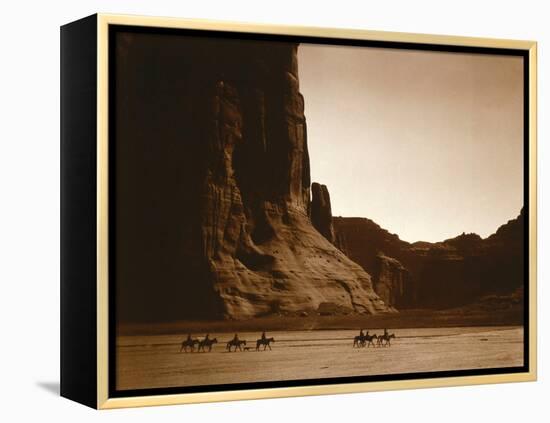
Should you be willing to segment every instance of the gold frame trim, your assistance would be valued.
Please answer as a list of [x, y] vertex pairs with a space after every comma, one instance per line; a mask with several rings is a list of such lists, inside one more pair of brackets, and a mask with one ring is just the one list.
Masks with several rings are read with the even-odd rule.
[[[327, 394], [336, 394], [390, 390], [533, 381], [537, 381], [537, 282], [537, 126], [537, 45], [536, 41], [511, 40], [470, 37], [345, 29], [242, 23], [220, 21], [105, 14], [97, 14], [97, 31], [97, 192], [97, 408], [104, 409], [144, 406], [273, 398]], [[529, 103], [530, 109], [529, 122], [529, 226], [530, 230], [529, 255], [529, 352], [530, 371], [522, 373], [409, 380], [259, 389], [248, 390], [108, 398], [108, 186], [108, 28], [110, 24], [155, 27], [196, 29], [268, 34], [323, 37], [380, 41], [388, 41], [472, 47], [484, 47], [526, 50], [529, 54]]]

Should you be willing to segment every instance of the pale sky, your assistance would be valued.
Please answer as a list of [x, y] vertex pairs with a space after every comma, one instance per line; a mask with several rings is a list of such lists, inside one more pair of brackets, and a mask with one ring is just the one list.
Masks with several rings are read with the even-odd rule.
[[519, 214], [523, 201], [523, 65], [521, 57], [302, 44], [299, 48], [300, 91], [304, 94], [312, 181], [328, 185], [334, 216], [368, 217], [406, 241], [440, 241], [465, 232], [474, 232], [485, 237]]

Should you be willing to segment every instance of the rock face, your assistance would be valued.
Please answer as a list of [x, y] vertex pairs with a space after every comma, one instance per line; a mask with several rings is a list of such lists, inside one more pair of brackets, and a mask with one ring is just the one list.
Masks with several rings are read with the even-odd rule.
[[397, 308], [409, 308], [415, 305], [417, 292], [416, 280], [414, 277], [417, 263], [413, 260], [406, 260], [407, 266], [402, 260], [411, 256], [410, 249], [410, 244], [401, 240], [395, 235], [382, 228], [370, 219], [362, 218], [354, 218], [334, 217], [335, 239], [335, 245], [355, 262], [359, 263], [372, 277], [375, 291], [387, 303]]
[[413, 300], [415, 294], [413, 282], [410, 273], [398, 260], [386, 256], [382, 253], [377, 253], [372, 275], [374, 288], [375, 291], [385, 303], [398, 309], [405, 307]]
[[330, 197], [327, 187], [314, 182], [311, 187], [312, 192], [311, 211], [311, 220], [313, 225], [329, 242], [334, 243], [335, 239]]
[[[129, 33], [117, 40], [117, 75], [121, 82], [117, 85], [118, 147], [124, 155], [138, 154], [143, 166], [130, 170], [124, 163], [118, 168], [117, 189], [137, 204], [140, 193], [127, 186], [140, 177], [146, 189], [160, 184], [163, 195], [144, 193], [157, 199], [165, 210], [165, 216], [151, 204], [140, 203], [141, 222], [154, 227], [145, 229], [147, 239], [139, 239], [134, 231], [143, 231], [139, 221], [132, 222], [135, 209], [117, 210], [117, 238], [147, 243], [150, 255], [141, 257], [131, 245], [120, 246], [120, 254], [135, 255], [127, 258], [139, 272], [121, 259], [122, 265], [117, 267], [121, 298], [131, 296], [132, 305], [121, 304], [123, 319], [247, 318], [276, 313], [296, 313], [332, 309], [361, 313], [374, 313], [392, 310], [374, 293], [370, 275], [331, 243], [333, 236], [328, 191], [321, 185], [313, 185], [313, 200], [310, 204], [310, 172], [303, 98], [299, 91], [296, 44], [274, 42], [269, 45], [241, 40], [173, 39], [169, 41]], [[163, 70], [159, 75], [142, 75], [134, 72], [147, 62], [147, 68]], [[150, 162], [161, 159], [159, 151], [167, 153], [154, 171], [140, 175]]]
[[335, 217], [334, 222], [337, 246], [372, 275], [374, 289], [387, 304], [400, 308], [448, 308], [472, 303], [487, 295], [508, 295], [524, 286], [524, 214], [523, 209], [518, 217], [501, 226], [494, 234], [484, 240], [476, 234], [465, 234], [437, 243], [417, 242], [411, 244], [401, 240], [397, 235], [391, 234], [369, 219]]

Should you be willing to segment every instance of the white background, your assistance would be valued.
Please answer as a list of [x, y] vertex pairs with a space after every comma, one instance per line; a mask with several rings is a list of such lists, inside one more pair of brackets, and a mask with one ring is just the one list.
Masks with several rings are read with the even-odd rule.
[[[0, 123], [0, 249], [1, 312], [0, 371], [0, 420], [7, 422], [22, 421], [161, 421], [246, 421], [275, 422], [298, 421], [398, 421], [454, 422], [477, 421], [548, 421], [549, 370], [544, 355], [548, 353], [549, 301], [546, 286], [548, 275], [548, 226], [542, 218], [548, 206], [543, 190], [549, 179], [548, 138], [550, 95], [545, 77], [550, 71], [548, 49], [550, 34], [545, 1], [432, 1], [414, 0], [392, 1], [333, 1], [328, 4], [293, 0], [261, 1], [78, 1], [20, 1], [2, 3], [0, 83], [1, 118]], [[59, 25], [96, 12], [109, 12], [289, 24], [537, 40], [539, 44], [539, 317], [539, 382], [531, 383], [390, 392], [134, 409], [96, 412], [57, 396], [59, 377], [59, 50]]]

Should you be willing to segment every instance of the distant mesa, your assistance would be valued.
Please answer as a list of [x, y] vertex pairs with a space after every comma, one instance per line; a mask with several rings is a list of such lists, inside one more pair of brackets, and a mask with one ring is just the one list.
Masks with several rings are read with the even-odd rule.
[[522, 209], [518, 217], [501, 226], [494, 234], [483, 240], [478, 234], [464, 234], [437, 243], [421, 242], [410, 243], [400, 240], [398, 236], [391, 234], [369, 219], [338, 217], [334, 218], [336, 245], [354, 261], [360, 264], [373, 277], [373, 286], [378, 295], [388, 304], [398, 309], [417, 308], [427, 308], [442, 309], [471, 304], [488, 295], [507, 295], [524, 286], [524, 213]]

